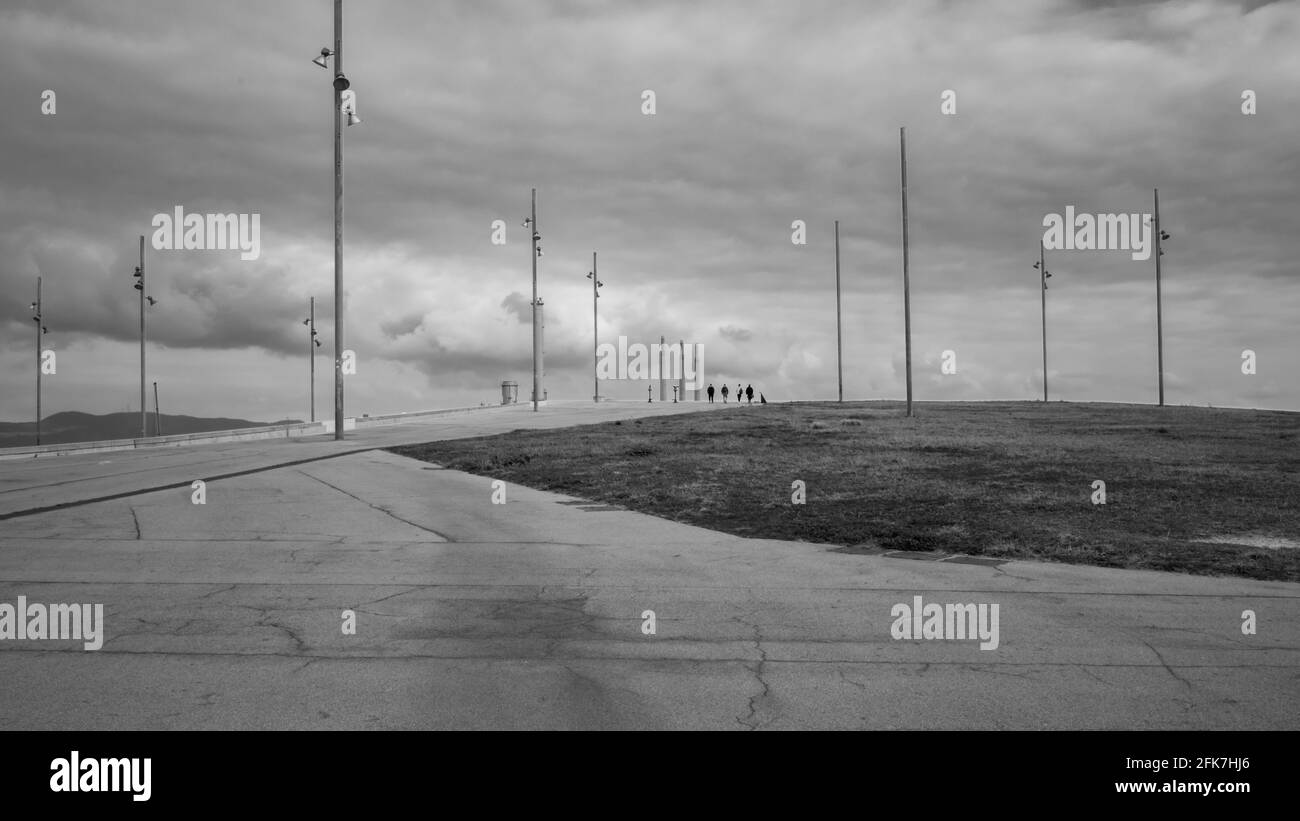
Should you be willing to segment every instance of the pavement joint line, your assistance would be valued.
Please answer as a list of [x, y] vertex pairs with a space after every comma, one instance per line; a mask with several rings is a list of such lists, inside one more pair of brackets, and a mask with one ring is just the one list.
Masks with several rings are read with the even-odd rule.
[[[93, 657], [124, 656], [229, 657], [249, 659], [278, 658], [289, 660], [340, 661], [414, 661], [441, 660], [461, 662], [485, 661], [562, 663], [576, 661], [644, 662], [648, 663], [679, 662], [715, 664], [732, 663], [748, 666], [755, 664], [755, 657], [745, 656], [706, 659], [679, 656], [601, 655], [522, 656], [516, 655], [430, 654], [380, 655], [327, 655], [302, 653], [147, 650], [101, 650], [93, 651]], [[964, 660], [834, 659], [779, 659], [767, 658], [765, 664], [872, 665], [959, 667], [1072, 668], [1157, 670], [1168, 673], [1169, 666], [1157, 663], [1106, 663], [1071, 661], [1049, 662], [1005, 662]], [[1175, 668], [1184, 670], [1217, 669], [1294, 669], [1294, 664], [1177, 664]], [[0, 660], [6, 653], [58, 655], [66, 654], [87, 658], [91, 656], [83, 650], [46, 648], [15, 648], [0, 651]], [[754, 644], [752, 639], [737, 638], [705, 642], [691, 640], [690, 644]], [[768, 644], [799, 644], [795, 641], [775, 642]], [[616, 643], [641, 643], [633, 638]]]
[[[194, 479], [81, 500], [76, 500], [35, 508], [5, 513], [0, 513], [0, 521], [82, 506], [107, 501], [111, 501], [160, 491], [190, 487]], [[353, 450], [296, 460], [207, 477], [202, 477], [204, 482], [212, 482], [265, 472], [272, 470], [384, 449], [380, 447], [368, 447]]]
[[390, 517], [407, 525], [432, 534], [441, 539], [446, 543], [456, 543], [455, 539], [442, 533], [399, 516], [387, 508], [370, 502], [322, 479], [300, 470], [298, 473], [330, 488]]
[[[520, 589], [557, 588], [561, 590], [616, 589], [667, 591], [690, 590], [737, 590], [732, 586], [662, 585], [658, 584], [569, 584], [558, 582], [541, 585], [535, 584], [378, 582], [228, 581], [211, 582], [197, 581], [114, 581], [0, 579], [0, 584], [142, 586], [166, 585], [207, 587], [220, 585], [294, 587], [381, 587], [492, 589]], [[927, 593], [947, 594], [954, 593], [995, 594], [1005, 596], [1034, 596], [1047, 595], [1101, 597], [1144, 597], [1210, 599], [1272, 599], [1293, 600], [1300, 599], [1300, 594], [1268, 593], [1198, 593], [1118, 592], [1053, 590], [1038, 591], [967, 588], [891, 587], [799, 587], [776, 586], [772, 587], [746, 587], [745, 590], [809, 591]]]
[[[681, 656], [591, 656], [547, 655], [525, 656], [514, 655], [498, 656], [465, 655], [460, 656], [424, 655], [389, 656], [327, 656], [292, 653], [179, 652], [164, 650], [135, 651], [130, 650], [95, 650], [95, 656], [151, 656], [206, 657], [245, 659], [269, 659], [327, 661], [439, 661], [532, 664], [541, 663], [562, 666], [576, 661], [655, 664], [673, 663], [686, 664], [737, 664], [749, 670], [756, 660], [749, 656], [738, 656], [709, 659]], [[941, 668], [1078, 668], [1129, 670], [1158, 670], [1162, 673], [1169, 673], [1170, 669], [1158, 664], [1098, 664], [1091, 661], [937, 661], [870, 659], [767, 659], [764, 664], [797, 664], [872, 666], [934, 666]], [[1292, 664], [1178, 664], [1177, 670], [1278, 670], [1295, 669]], [[56, 654], [83, 652], [72, 650], [11, 650], [3, 652]]]
[[[0, 490], [0, 495], [34, 489], [56, 488], [91, 481], [110, 479], [115, 479], [140, 473], [147, 473], [157, 469], [156, 465], [133, 470], [128, 470], [116, 473], [87, 478], [69, 479], [41, 484], [31, 484]], [[238, 458], [223, 454], [212, 458], [200, 460], [188, 463], [192, 465], [208, 464], [214, 462], [232, 461]], [[158, 456], [167, 456], [171, 453], [159, 453]]]

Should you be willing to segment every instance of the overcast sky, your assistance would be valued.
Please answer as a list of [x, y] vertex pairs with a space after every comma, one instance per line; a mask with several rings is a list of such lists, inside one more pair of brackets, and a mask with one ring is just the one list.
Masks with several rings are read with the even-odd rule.
[[[345, 8], [344, 64], [363, 123], [346, 130], [346, 345], [359, 360], [347, 383], [347, 415], [498, 402], [501, 380], [515, 379], [525, 400], [531, 380], [529, 194], [539, 189], [540, 291], [546, 306], [546, 387], [552, 399], [592, 395], [591, 251], [600, 252], [600, 340], [703, 342], [708, 381], [752, 383], [771, 400], [835, 398], [836, 368], [833, 221], [841, 221], [845, 398], [904, 397], [899, 126], [907, 126], [913, 375], [917, 399], [1036, 399], [1043, 390], [1038, 246], [1046, 213], [1149, 213], [1158, 187], [1164, 229], [1163, 310], [1167, 403], [1300, 409], [1300, 82], [1300, 10], [1296, 3], [918, 2], [695, 0], [680, 2], [353, 2]], [[157, 213], [260, 213], [261, 257], [245, 262], [237, 251], [147, 250], [149, 381], [158, 380], [163, 412], [269, 420], [308, 415], [306, 310], [313, 295], [323, 346], [317, 360], [317, 417], [333, 413], [333, 75], [309, 61], [333, 40], [331, 0], [3, 2], [0, 28], [0, 420], [34, 415], [35, 332], [28, 307], [43, 276], [45, 322], [58, 373], [45, 379], [43, 412], [138, 410], [138, 301], [132, 285], [140, 237]], [[1135, 261], [1127, 251], [1048, 251], [1047, 323], [1051, 398], [1154, 403], [1156, 392], [1155, 260]], [[645, 383], [605, 383], [605, 395], [644, 398]], [[507, 223], [506, 245], [491, 244], [495, 219]], [[791, 243], [794, 220], [807, 223], [807, 244]], [[1255, 351], [1257, 374], [1242, 374], [1243, 350]], [[956, 374], [940, 373], [943, 351], [956, 353]], [[1255, 92], [1257, 114], [1242, 114], [1243, 90]], [[55, 91], [55, 114], [42, 114], [43, 91]], [[941, 112], [944, 91], [955, 91], [956, 114]], [[643, 114], [643, 90], [655, 91], [655, 114]]]

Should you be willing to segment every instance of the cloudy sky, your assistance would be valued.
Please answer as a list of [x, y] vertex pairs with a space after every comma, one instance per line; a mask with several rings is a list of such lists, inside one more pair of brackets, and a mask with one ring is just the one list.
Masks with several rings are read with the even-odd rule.
[[[1046, 213], [1149, 213], [1157, 187], [1167, 241], [1162, 280], [1167, 402], [1300, 409], [1300, 142], [1300, 9], [1295, 2], [922, 2], [695, 0], [676, 2], [450, 2], [367, 0], [346, 7], [344, 63], [363, 123], [346, 130], [346, 347], [357, 352], [357, 375], [347, 377], [348, 415], [497, 402], [501, 380], [518, 380], [525, 399], [531, 380], [529, 192], [539, 189], [540, 291], [546, 306], [546, 387], [551, 398], [589, 398], [592, 387], [591, 251], [599, 251], [601, 341], [677, 339], [704, 343], [708, 380], [752, 383], [772, 400], [836, 396], [833, 221], [841, 221], [846, 398], [901, 398], [904, 394], [899, 128], [906, 125], [914, 376], [917, 399], [1035, 399], [1042, 391], [1038, 246]], [[149, 381], [159, 381], [163, 412], [270, 420], [308, 415], [306, 310], [313, 295], [323, 346], [317, 360], [317, 416], [331, 415], [333, 363], [333, 74], [309, 62], [333, 38], [331, 1], [5, 0], [0, 23], [0, 420], [30, 419], [34, 411], [35, 329], [28, 306], [42, 276], [47, 348], [57, 352], [57, 374], [45, 379], [43, 412], [138, 410], [138, 301], [132, 285], [139, 240], [159, 212], [260, 214], [261, 257], [244, 262], [236, 250], [149, 250]], [[1113, 250], [1048, 252], [1049, 387], [1055, 400], [1156, 401], [1155, 263]], [[644, 397], [644, 383], [603, 384], [605, 395]], [[807, 223], [807, 244], [792, 243], [793, 221]], [[506, 244], [492, 244], [492, 222], [506, 222]], [[941, 374], [942, 352], [955, 352], [956, 374]], [[1257, 374], [1241, 373], [1245, 349], [1255, 351]], [[1254, 91], [1257, 114], [1242, 114], [1245, 89]], [[955, 115], [941, 111], [945, 90], [955, 92]], [[643, 91], [655, 92], [655, 113], [643, 114]], [[44, 91], [55, 91], [53, 115], [42, 113]]]

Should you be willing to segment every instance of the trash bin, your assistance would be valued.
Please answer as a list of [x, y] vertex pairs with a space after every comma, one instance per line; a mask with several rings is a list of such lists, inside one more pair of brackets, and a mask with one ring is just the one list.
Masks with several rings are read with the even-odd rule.
[[518, 387], [518, 383], [514, 381], [504, 381], [501, 383], [502, 395], [502, 400], [501, 404], [505, 405], [508, 404], [517, 403]]

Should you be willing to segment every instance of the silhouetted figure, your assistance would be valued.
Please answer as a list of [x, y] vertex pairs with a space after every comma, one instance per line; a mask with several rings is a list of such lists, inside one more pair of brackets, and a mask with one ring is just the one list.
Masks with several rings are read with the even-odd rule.
[[743, 391], [742, 386], [738, 383], [736, 392], [735, 393], [738, 404], [741, 402], [743, 395]]
[[747, 399], [748, 404], [752, 404], [753, 397], [754, 395], [754, 391], [751, 384], [746, 387], [745, 392]]
[[760, 400], [761, 404], [767, 404], [767, 402], [765, 398], [761, 392], [760, 395]]
[[724, 384], [721, 389], [722, 398], [724, 403], [726, 403], [728, 398], [729, 392], [728, 385]]
[[708, 403], [714, 403], [715, 390], [714, 386], [710, 383], [707, 388]]

